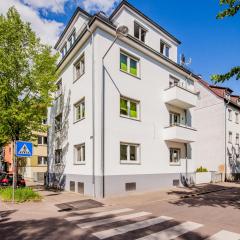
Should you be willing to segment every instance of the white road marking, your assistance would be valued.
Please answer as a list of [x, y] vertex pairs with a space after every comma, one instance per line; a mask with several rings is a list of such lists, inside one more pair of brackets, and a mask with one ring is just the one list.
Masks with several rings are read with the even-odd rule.
[[129, 232], [132, 231], [148, 227], [152, 225], [158, 224], [167, 221], [172, 220], [172, 218], [170, 217], [164, 216], [160, 216], [160, 217], [149, 219], [135, 223], [107, 230], [94, 233], [92, 234], [95, 236], [100, 239], [104, 239]]
[[240, 240], [240, 234], [235, 233], [223, 230], [214, 235], [206, 239], [207, 240]]
[[124, 209], [120, 209], [108, 211], [101, 212], [88, 214], [77, 216], [76, 216], [65, 218], [67, 221], [73, 221], [87, 219], [95, 218], [100, 217], [107, 216], [107, 215], [123, 213], [126, 212], [131, 211], [134, 209], [126, 208]]
[[144, 216], [151, 214], [152, 213], [144, 212], [140, 212], [136, 213], [127, 215], [120, 216], [104, 219], [94, 221], [90, 222], [83, 223], [81, 224], [77, 224], [78, 227], [83, 228], [88, 228], [103, 225], [120, 221], [136, 218]]
[[178, 237], [186, 233], [194, 230], [198, 228], [204, 226], [202, 225], [197, 223], [191, 222], [187, 222], [183, 223], [173, 227], [167, 229], [141, 238], [138, 238], [138, 240], [170, 240]]

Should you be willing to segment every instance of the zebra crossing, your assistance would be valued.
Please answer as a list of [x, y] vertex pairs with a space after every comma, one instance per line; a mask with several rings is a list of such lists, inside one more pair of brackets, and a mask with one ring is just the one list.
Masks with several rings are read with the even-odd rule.
[[[174, 218], [166, 216], [153, 217], [151, 212], [140, 211], [136, 212], [134, 209], [128, 208], [123, 208], [119, 209], [98, 210], [91, 212], [82, 211], [74, 212], [78, 215], [67, 217], [64, 219], [77, 225], [81, 229], [91, 229], [91, 235], [99, 239], [108, 239], [114, 237], [118, 237], [125, 236], [121, 239], [151, 240], [168, 240], [175, 239], [187, 233], [194, 232], [200, 228], [204, 227], [204, 224], [196, 223], [191, 221], [187, 221], [182, 223], [177, 223], [177, 225], [171, 226], [164, 229], [160, 229], [160, 231], [150, 232], [147, 231], [149, 227], [158, 226], [161, 224], [167, 223], [172, 220], [174, 220]], [[240, 240], [240, 234], [228, 231], [222, 230], [204, 240]], [[129, 234], [134, 231], [140, 231], [145, 235], [142, 237], [131, 238], [125, 237]], [[111, 228], [111, 224], [119, 224], [121, 225], [116, 227], [112, 226]], [[124, 221], [130, 221], [131, 219], [131, 223], [127, 223]], [[199, 238], [200, 240], [205, 239], [203, 238]]]

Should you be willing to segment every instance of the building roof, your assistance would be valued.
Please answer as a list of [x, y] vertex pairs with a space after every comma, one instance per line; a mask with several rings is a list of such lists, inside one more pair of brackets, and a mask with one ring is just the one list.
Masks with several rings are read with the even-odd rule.
[[153, 25], [161, 31], [165, 33], [165, 34], [171, 38], [176, 42], [179, 44], [181, 44], [181, 41], [176, 38], [176, 37], [171, 34], [165, 29], [162, 27], [157, 23], [144, 14], [139, 10], [132, 5], [127, 1], [126, 0], [122, 0], [120, 4], [118, 5], [109, 18], [109, 20], [113, 20], [112, 19], [117, 13], [121, 8], [121, 7], [125, 5], [138, 14], [143, 18], [150, 22]]
[[[202, 79], [198, 79], [199, 84], [200, 83], [212, 92], [212, 93], [221, 98], [225, 101], [229, 101], [229, 103], [230, 103], [239, 108], [240, 108], [239, 101], [240, 96], [236, 95], [232, 95], [233, 90], [227, 87], [225, 87], [213, 85], [208, 84], [207, 82]], [[230, 94], [230, 102], [229, 100], [226, 96], [227, 93]]]

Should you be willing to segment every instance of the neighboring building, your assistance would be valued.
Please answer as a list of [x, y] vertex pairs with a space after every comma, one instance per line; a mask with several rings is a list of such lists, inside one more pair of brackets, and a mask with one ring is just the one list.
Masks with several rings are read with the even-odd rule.
[[[102, 12], [92, 16], [78, 7], [55, 47], [63, 55], [58, 65], [60, 77], [57, 83], [58, 89], [55, 98], [54, 106], [49, 110], [49, 123], [51, 127], [49, 131], [49, 175], [50, 185], [56, 182], [67, 190], [102, 197], [117, 194], [123, 194], [132, 190], [147, 191], [181, 184], [188, 174], [195, 172], [196, 168], [195, 156], [192, 145], [197, 138], [197, 131], [193, 114], [193, 109], [197, 104], [199, 95], [195, 88], [198, 77], [177, 63], [177, 52], [180, 42], [164, 29], [140, 12], [127, 2], [123, 1], [108, 19]], [[128, 26], [129, 33], [126, 37], [120, 36], [116, 39], [116, 32], [123, 31], [122, 25]]]
[[196, 108], [194, 108], [194, 113], [195, 125], [198, 130], [197, 139], [194, 145], [195, 149], [195, 156], [194, 161], [196, 161], [197, 166], [204, 166], [210, 171], [216, 171], [224, 173], [226, 179], [232, 179], [232, 177], [239, 177], [240, 171], [240, 150], [239, 145], [240, 123], [240, 100], [239, 96], [232, 95], [232, 90], [228, 88], [220, 87], [214, 85], [210, 85], [203, 80], [199, 80], [195, 87], [200, 93]]

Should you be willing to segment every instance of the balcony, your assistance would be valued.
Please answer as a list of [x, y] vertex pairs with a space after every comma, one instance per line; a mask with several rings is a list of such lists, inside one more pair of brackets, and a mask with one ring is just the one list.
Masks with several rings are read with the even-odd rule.
[[165, 90], [164, 91], [163, 95], [163, 99], [165, 103], [179, 107], [179, 108], [188, 109], [196, 106], [197, 100], [197, 93], [194, 92], [184, 87], [177, 85], [175, 85]]
[[163, 138], [165, 141], [169, 141], [183, 143], [188, 143], [195, 142], [196, 140], [196, 129], [192, 128], [188, 126], [182, 125], [174, 125], [164, 128], [163, 134]]

